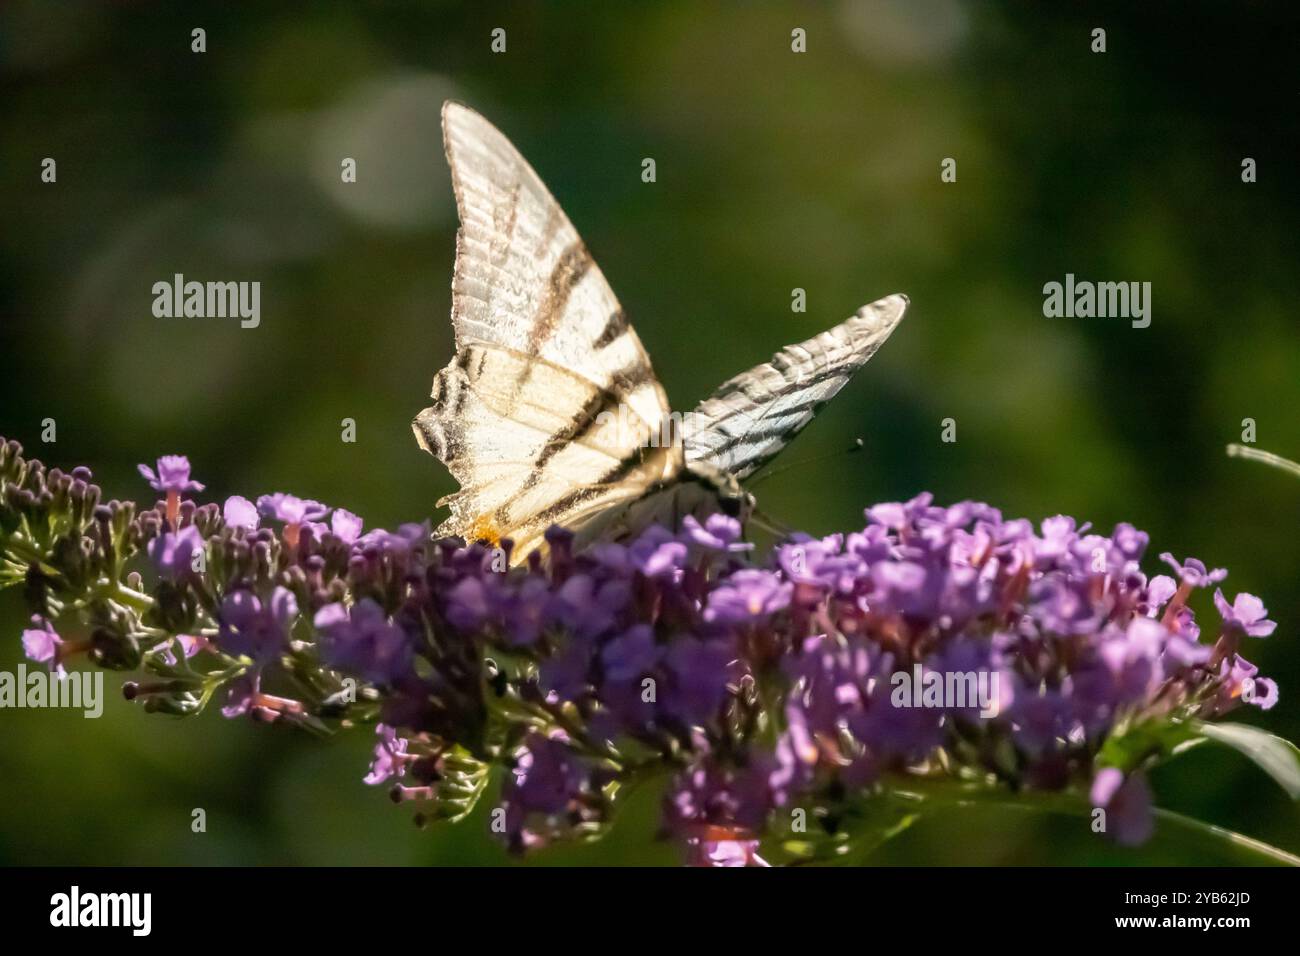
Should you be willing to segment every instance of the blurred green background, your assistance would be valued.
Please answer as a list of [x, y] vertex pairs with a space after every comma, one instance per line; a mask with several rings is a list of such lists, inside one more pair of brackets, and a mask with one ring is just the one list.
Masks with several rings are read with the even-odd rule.
[[[814, 533], [858, 527], [864, 505], [932, 490], [944, 503], [973, 496], [1034, 520], [1064, 511], [1107, 530], [1126, 519], [1151, 532], [1154, 547], [1231, 568], [1229, 588], [1261, 594], [1280, 628], [1249, 655], [1281, 684], [1281, 704], [1243, 719], [1300, 740], [1300, 480], [1222, 453], [1251, 417], [1262, 448], [1300, 458], [1296, 155], [1295, 6], [1281, 3], [1051, 4], [901, 0], [815, 3], [394, 3], [287, 5], [9, 2], [0, 7], [0, 430], [52, 465], [89, 464], [110, 496], [146, 498], [134, 464], [184, 451], [213, 499], [287, 489], [357, 511], [374, 526], [424, 518], [452, 482], [413, 442], [409, 425], [451, 348], [448, 316], [456, 218], [439, 133], [439, 104], [450, 96], [479, 109], [511, 137], [569, 212], [640, 331], [676, 408], [689, 408], [724, 378], [898, 290], [912, 296], [912, 314], [885, 349], [784, 457], [798, 462], [865, 439], [866, 454], [812, 462], [762, 486], [765, 510]], [[0, 710], [0, 861], [7, 863], [504, 863], [480, 818], [425, 833], [362, 780], [372, 739], [365, 732], [327, 742], [209, 714], [189, 722], [149, 716], [122, 701], [109, 674], [106, 715]], [[1119, 851], [1093, 838], [1082, 823], [989, 811], [927, 820], [875, 856], [880, 863], [1219, 863], [1225, 859], [1164, 826], [1144, 849]], [[1204, 748], [1155, 773], [1161, 804], [1300, 852], [1300, 811], [1236, 754]], [[263, 323], [153, 318], [151, 285], [180, 271], [188, 278], [261, 281]], [[1041, 287], [1070, 271], [1083, 279], [1152, 282], [1153, 323], [1043, 317]], [[603, 844], [540, 853], [535, 863], [673, 863], [672, 850], [651, 841], [657, 797], [647, 790]], [[0, 592], [0, 669], [17, 666], [23, 613], [14, 592]], [[359, 182], [340, 183], [341, 158], [358, 160]], [[507, 53], [489, 52], [491, 28], [507, 28]], [[57, 158], [57, 185], [38, 180], [45, 156]], [[360, 440], [340, 442], [341, 418], [356, 418]], [[193, 807], [207, 809], [208, 833], [190, 833]], [[958, 160], [957, 183], [940, 183], [942, 158]], [[1241, 183], [1242, 157], [1258, 161], [1258, 183]], [[1107, 53], [1090, 53], [1091, 29], [1107, 29]], [[192, 27], [207, 30], [207, 53], [190, 53]], [[641, 158], [656, 158], [658, 182], [641, 183]], [[807, 54], [790, 52], [792, 28], [807, 30]], [[792, 288], [807, 289], [808, 312], [791, 313]], [[57, 420], [57, 444], [39, 442], [45, 417]], [[957, 443], [939, 441], [946, 417], [957, 420]]]

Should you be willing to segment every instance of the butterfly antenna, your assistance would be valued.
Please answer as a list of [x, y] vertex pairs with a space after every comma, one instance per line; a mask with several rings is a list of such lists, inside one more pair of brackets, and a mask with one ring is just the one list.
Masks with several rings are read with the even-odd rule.
[[779, 539], [787, 538], [794, 533], [794, 529], [756, 508], [751, 513], [749, 517], [750, 522], [768, 533], [773, 535]]
[[785, 464], [780, 467], [772, 468], [755, 478], [749, 485], [750, 490], [770, 478], [796, 468], [803, 467], [816, 462], [855, 453], [862, 450], [865, 446], [862, 437], [854, 438], [854, 443], [849, 447], [840, 451], [830, 452], [799, 461]]

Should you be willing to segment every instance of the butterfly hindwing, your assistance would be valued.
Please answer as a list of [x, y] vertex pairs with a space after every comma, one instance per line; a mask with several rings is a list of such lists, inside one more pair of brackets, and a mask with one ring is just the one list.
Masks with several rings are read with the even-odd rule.
[[848, 320], [799, 344], [787, 346], [768, 361], [725, 382], [688, 417], [689, 426], [685, 434], [685, 454], [687, 467], [707, 467], [743, 480], [780, 451], [849, 380], [860, 367], [865, 364], [903, 318], [909, 300], [903, 295], [892, 295], [864, 307]]
[[[562, 523], [578, 511], [621, 491], [630, 497], [638, 488], [613, 485], [612, 475], [633, 472], [623, 462], [639, 462], [639, 451], [649, 438], [649, 427], [634, 420], [617, 418], [618, 395], [550, 362], [495, 345], [467, 344], [434, 379], [434, 405], [418, 415], [414, 426], [421, 445], [445, 462], [462, 489], [439, 502], [452, 508], [443, 533], [458, 534], [469, 539], [512, 537], [521, 548], [540, 535], [550, 523]], [[526, 388], [515, 387], [520, 375], [528, 378]], [[634, 429], [631, 443], [624, 431]]]

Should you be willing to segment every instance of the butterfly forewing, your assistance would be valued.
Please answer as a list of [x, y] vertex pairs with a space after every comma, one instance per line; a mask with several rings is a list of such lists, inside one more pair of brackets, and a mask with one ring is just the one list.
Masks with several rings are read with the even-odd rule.
[[667, 401], [639, 339], [626, 318], [612, 290], [567, 216], [531, 167], [501, 132], [476, 112], [450, 102], [443, 109], [444, 137], [461, 224], [453, 285], [452, 317], [458, 346], [478, 342], [502, 345], [525, 355], [535, 355], [572, 370], [602, 387], [621, 374], [628, 404], [644, 421], [657, 423], [667, 410]]
[[434, 381], [433, 402], [413, 423], [419, 443], [444, 461], [462, 488], [446, 500], [453, 513], [438, 531], [470, 538], [535, 537], [550, 523], [563, 524], [604, 501], [614, 502], [641, 494], [638, 471], [649, 438], [667, 415], [666, 399], [641, 343], [574, 227], [531, 167], [497, 129], [472, 110], [449, 102], [443, 109], [444, 137], [460, 219], [451, 310], [458, 353]]
[[743, 480], [781, 450], [849, 380], [860, 367], [865, 364], [903, 318], [909, 300], [904, 295], [892, 295], [864, 307], [848, 320], [803, 342], [785, 347], [769, 361], [730, 379], [686, 418], [685, 451], [687, 467], [708, 468]]

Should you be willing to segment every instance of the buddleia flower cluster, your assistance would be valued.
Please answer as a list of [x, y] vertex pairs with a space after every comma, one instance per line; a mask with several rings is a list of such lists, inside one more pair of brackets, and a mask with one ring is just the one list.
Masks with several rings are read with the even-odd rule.
[[[282, 493], [205, 503], [185, 457], [168, 455], [140, 472], [159, 499], [147, 508], [103, 497], [86, 468], [65, 472], [25, 459], [17, 443], [0, 441], [0, 584], [21, 586], [33, 621], [21, 637], [28, 656], [58, 670], [82, 658], [102, 668], [138, 672], [123, 692], [147, 711], [190, 716], [215, 701], [226, 716], [326, 733], [368, 725], [377, 737], [367, 780], [416, 810], [417, 821], [460, 820], [491, 792], [490, 826], [513, 852], [602, 834], [621, 792], [643, 776], [663, 781], [662, 837], [676, 841], [692, 864], [727, 865], [835, 859], [886, 837], [934, 803], [980, 795], [1064, 794], [1102, 811], [1108, 838], [1140, 844], [1153, 830], [1148, 767], [1206, 738], [1235, 744], [1294, 786], [1261, 749], [1291, 746], [1249, 727], [1215, 722], [1241, 705], [1271, 709], [1279, 689], [1242, 655], [1275, 628], [1259, 598], [1221, 591], [1225, 571], [1167, 554], [1146, 562], [1148, 535], [1124, 523], [1105, 535], [1062, 515], [1035, 525], [974, 501], [937, 507], [928, 495], [867, 509], [862, 530], [820, 538], [795, 533], [759, 556], [735, 519], [719, 515], [576, 550], [571, 533], [553, 527], [543, 549], [511, 568], [510, 544], [435, 539], [427, 523], [371, 530], [352, 512]], [[1208, 591], [1217, 617], [1202, 630], [1192, 608]]]

